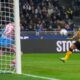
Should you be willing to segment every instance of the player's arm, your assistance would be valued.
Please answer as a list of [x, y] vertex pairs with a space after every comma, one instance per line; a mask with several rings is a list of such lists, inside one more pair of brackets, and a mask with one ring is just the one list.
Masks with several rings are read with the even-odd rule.
[[12, 29], [10, 27], [7, 31], [6, 29], [6, 34], [10, 34], [12, 31]]
[[5, 32], [4, 30], [5, 35], [11, 34], [13, 30], [13, 25], [9, 24], [7, 26], [6, 24]]
[[78, 37], [78, 36], [79, 30], [77, 33], [70, 38], [67, 39], [72, 39], [70, 40], [75, 39]]

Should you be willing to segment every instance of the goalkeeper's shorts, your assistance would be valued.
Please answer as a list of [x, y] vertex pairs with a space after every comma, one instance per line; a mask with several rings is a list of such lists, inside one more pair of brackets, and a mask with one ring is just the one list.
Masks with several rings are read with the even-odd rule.
[[1, 37], [0, 40], [0, 47], [7, 47], [11, 46], [14, 42], [14, 40], [7, 38]]
[[76, 48], [80, 50], [80, 41], [79, 40], [74, 43], [74, 44], [76, 47]]

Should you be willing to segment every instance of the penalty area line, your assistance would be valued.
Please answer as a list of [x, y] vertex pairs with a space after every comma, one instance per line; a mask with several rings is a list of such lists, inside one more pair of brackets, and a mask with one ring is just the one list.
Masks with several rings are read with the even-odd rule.
[[59, 79], [47, 77], [35, 75], [29, 74], [24, 74], [24, 73], [21, 75], [29, 76], [30, 77], [39, 78], [47, 80], [59, 80]]

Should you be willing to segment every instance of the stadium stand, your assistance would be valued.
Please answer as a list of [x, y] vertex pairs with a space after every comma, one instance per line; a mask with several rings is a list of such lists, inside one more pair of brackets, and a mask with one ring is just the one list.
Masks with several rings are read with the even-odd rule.
[[21, 24], [21, 31], [35, 31], [38, 35], [38, 32], [47, 31], [59, 31], [63, 28], [64, 28], [69, 31], [74, 31], [74, 29], [79, 27], [79, 23], [78, 21], [80, 20], [79, 15], [80, 17], [79, 10], [79, 0], [64, 0], [66, 1], [62, 0], [23, 0], [25, 1], [21, 0], [20, 1], [20, 8]]
[[[20, 0], [20, 10], [21, 26], [21, 31], [52, 31], [56, 30], [58, 31], [62, 28], [67, 28], [69, 30], [74, 30], [72, 29], [76, 26], [79, 26], [80, 22], [79, 24], [80, 18], [80, 1], [78, 0]], [[5, 13], [6, 12], [0, 12], [0, 16], [1, 14], [0, 18], [4, 21], [1, 22], [0, 23], [0, 24], [4, 24], [5, 23], [3, 22], [7, 19], [8, 22], [10, 20], [13, 21], [13, 15], [14, 14], [10, 14], [12, 16], [12, 18], [6, 18], [4, 17]], [[68, 27], [69, 28], [65, 27], [67, 23]], [[2, 6], [4, 6], [4, 2], [3, 4], [0, 4]], [[4, 10], [1, 6], [0, 9]], [[6, 9], [6, 11], [9, 11], [9, 9]], [[7, 4], [5, 5], [10, 6], [12, 5], [8, 5]], [[13, 12], [12, 9], [11, 12]], [[9, 14], [6, 14], [8, 16]], [[0, 0], [2, 1], [4, 0]]]
[[65, 26], [65, 23], [68, 23], [70, 29], [72, 29], [72, 27], [71, 27], [73, 23], [72, 20], [73, 22], [73, 12], [72, 8], [69, 7], [67, 8], [59, 2], [63, 0], [23, 0], [25, 1], [21, 0], [20, 1], [20, 6], [22, 7], [20, 7], [21, 23], [21, 30], [33, 31], [37, 30], [46, 31], [44, 30], [51, 31], [52, 31], [56, 29], [57, 30], [59, 30], [60, 26], [61, 28]]

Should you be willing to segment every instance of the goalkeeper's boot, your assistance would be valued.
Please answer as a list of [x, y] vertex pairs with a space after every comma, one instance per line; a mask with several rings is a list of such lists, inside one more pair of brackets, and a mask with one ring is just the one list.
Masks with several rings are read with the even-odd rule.
[[65, 58], [60, 58], [60, 61], [65, 62], [66, 62]]

